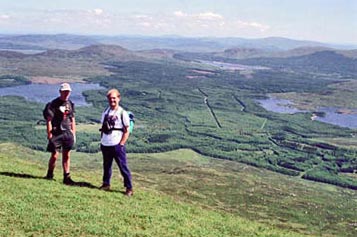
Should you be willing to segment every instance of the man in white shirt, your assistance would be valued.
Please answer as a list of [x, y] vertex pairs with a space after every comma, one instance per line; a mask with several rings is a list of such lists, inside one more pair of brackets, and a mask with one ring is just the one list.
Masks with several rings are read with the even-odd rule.
[[126, 188], [125, 195], [132, 196], [133, 192], [131, 173], [127, 165], [126, 150], [125, 144], [129, 136], [129, 128], [130, 122], [128, 114], [119, 104], [121, 98], [120, 93], [117, 89], [112, 89], [107, 92], [107, 96], [109, 107], [103, 112], [101, 120], [102, 124], [101, 135], [101, 149], [103, 157], [103, 182], [100, 189], [105, 190], [110, 190], [110, 181], [112, 173], [112, 168], [113, 160], [115, 160], [119, 168], [124, 180], [124, 187]]

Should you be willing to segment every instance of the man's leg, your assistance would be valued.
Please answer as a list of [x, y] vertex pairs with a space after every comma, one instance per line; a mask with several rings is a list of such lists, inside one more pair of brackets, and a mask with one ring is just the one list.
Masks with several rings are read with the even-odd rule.
[[110, 186], [110, 182], [112, 174], [112, 168], [113, 158], [115, 154], [113, 147], [111, 147], [101, 146], [101, 149], [103, 157], [103, 180], [102, 189], [105, 189]]
[[59, 153], [57, 151], [53, 151], [55, 152], [52, 152], [48, 163], [48, 168], [46, 178], [49, 179], [53, 179], [54, 175], [54, 171], [56, 164], [56, 162], [58, 158]]
[[70, 152], [73, 147], [74, 143], [74, 139], [73, 134], [69, 131], [67, 131], [63, 133], [62, 141], [62, 161], [63, 173], [64, 177], [63, 182], [64, 184], [71, 185], [75, 184], [75, 182], [71, 179], [70, 172]]
[[63, 150], [62, 155], [62, 165], [64, 174], [69, 174], [70, 172], [70, 150]]
[[116, 154], [115, 159], [117, 164], [118, 164], [122, 177], [123, 175], [124, 183], [124, 188], [125, 186], [128, 192], [128, 190], [132, 191], [132, 182], [131, 173], [127, 164], [126, 151], [126, 147], [124, 146], [117, 145], [116, 148]]
[[52, 153], [51, 154], [48, 164], [48, 168], [46, 178], [49, 179], [53, 179], [54, 175], [54, 171], [56, 164], [57, 158], [58, 160], [59, 153], [58, 149], [60, 144], [59, 145], [60, 136], [54, 136], [48, 141], [47, 150], [47, 151]]
[[70, 172], [70, 150], [63, 150], [62, 155], [62, 160], [63, 174], [64, 178], [63, 179], [63, 183], [69, 185], [73, 185], [74, 183], [75, 182], [71, 179]]

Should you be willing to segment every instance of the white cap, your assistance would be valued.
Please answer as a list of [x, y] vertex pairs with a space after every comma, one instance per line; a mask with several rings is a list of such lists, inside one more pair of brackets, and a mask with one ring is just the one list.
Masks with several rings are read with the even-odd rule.
[[60, 85], [60, 89], [58, 90], [63, 91], [71, 91], [71, 88], [69, 84], [67, 83], [63, 83]]

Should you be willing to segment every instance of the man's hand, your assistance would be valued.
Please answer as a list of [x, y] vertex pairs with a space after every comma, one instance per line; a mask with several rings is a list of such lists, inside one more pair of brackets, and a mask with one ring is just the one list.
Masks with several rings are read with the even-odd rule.
[[74, 141], [74, 144], [76, 144], [76, 133], [72, 130], [73, 137]]

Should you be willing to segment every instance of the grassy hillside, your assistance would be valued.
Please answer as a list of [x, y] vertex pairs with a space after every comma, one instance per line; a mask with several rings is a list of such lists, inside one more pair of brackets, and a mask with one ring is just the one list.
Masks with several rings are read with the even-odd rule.
[[133, 172], [135, 195], [131, 198], [127, 198], [121, 193], [123, 189], [118, 170], [114, 169], [112, 192], [104, 192], [97, 189], [101, 182], [101, 155], [74, 152], [72, 158], [72, 177], [80, 186], [69, 187], [62, 185], [60, 163], [56, 170], [57, 181], [48, 181], [43, 179], [49, 154], [3, 142], [0, 146], [0, 180], [1, 184], [0, 203], [0, 236], [141, 236], [322, 236], [354, 236], [356, 230], [356, 192], [327, 185], [310, 182], [254, 168], [234, 162], [212, 159], [201, 156], [189, 150], [180, 150], [171, 152], [154, 154], [129, 154], [130, 166]]

